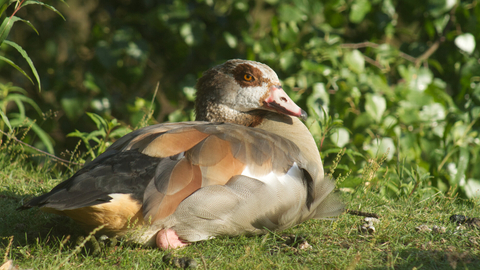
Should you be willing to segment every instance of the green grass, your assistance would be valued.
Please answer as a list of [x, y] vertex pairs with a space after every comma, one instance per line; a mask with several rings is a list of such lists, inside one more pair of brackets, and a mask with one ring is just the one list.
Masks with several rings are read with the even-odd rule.
[[[377, 213], [381, 217], [374, 234], [359, 233], [358, 229], [364, 222], [362, 217], [345, 214], [334, 220], [311, 220], [286, 231], [251, 237], [219, 238], [197, 243], [183, 249], [171, 252], [174, 258], [188, 257], [195, 260], [199, 269], [451, 269], [477, 269], [480, 264], [480, 229], [466, 227], [461, 231], [456, 231], [456, 225], [449, 222], [450, 215], [457, 214], [478, 217], [479, 201], [466, 201], [449, 197], [441, 193], [433, 195], [418, 189], [412, 195], [393, 199], [385, 199], [374, 189], [357, 188], [353, 193], [341, 193], [349, 209]], [[23, 201], [47, 191], [69, 176], [61, 173], [49, 162], [37, 167], [26, 161], [24, 152], [2, 144], [0, 148], [0, 246], [1, 263], [9, 259], [21, 269], [173, 269], [176, 265], [166, 263], [161, 259], [169, 252], [133, 245], [121, 240], [116, 246], [103, 249], [95, 255], [89, 241], [85, 246], [77, 240], [79, 236], [85, 235], [74, 222], [67, 218], [45, 213], [35, 209], [20, 212], [15, 210]], [[305, 250], [300, 250], [291, 245], [287, 245], [281, 236], [291, 234], [305, 239], [313, 248]], [[444, 226], [448, 229], [444, 234], [429, 232], [419, 233], [414, 228], [422, 224]]]

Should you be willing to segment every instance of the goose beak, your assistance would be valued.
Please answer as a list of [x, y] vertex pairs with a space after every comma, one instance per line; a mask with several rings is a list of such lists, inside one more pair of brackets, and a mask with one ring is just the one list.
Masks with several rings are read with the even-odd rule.
[[268, 109], [287, 115], [298, 117], [306, 121], [307, 116], [308, 116], [306, 112], [299, 107], [298, 105], [293, 102], [280, 85], [270, 87], [269, 93], [270, 93], [264, 101], [263, 106]]

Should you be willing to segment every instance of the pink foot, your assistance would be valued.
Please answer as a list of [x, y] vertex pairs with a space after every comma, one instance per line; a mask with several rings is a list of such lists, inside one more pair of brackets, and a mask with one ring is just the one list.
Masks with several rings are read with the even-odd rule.
[[165, 230], [161, 230], [157, 233], [156, 240], [157, 247], [158, 247], [163, 250], [180, 248], [188, 245], [188, 243], [183, 242], [179, 237], [175, 231], [171, 229], [163, 229]]

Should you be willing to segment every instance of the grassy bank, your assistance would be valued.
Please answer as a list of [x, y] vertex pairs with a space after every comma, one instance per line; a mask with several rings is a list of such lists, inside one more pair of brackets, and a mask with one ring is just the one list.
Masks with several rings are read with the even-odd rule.
[[[168, 252], [133, 245], [121, 240], [116, 244], [109, 241], [100, 250], [93, 241], [82, 241], [81, 237], [87, 235], [70, 219], [41, 212], [35, 209], [20, 212], [15, 210], [23, 201], [48, 190], [67, 177], [69, 173], [56, 172], [56, 165], [48, 162], [39, 168], [26, 162], [24, 151], [13, 150], [4, 144], [0, 156], [0, 233], [1, 237], [0, 248], [3, 263], [9, 260], [20, 269], [164, 269], [196, 264], [199, 269], [407, 269], [476, 269], [480, 263], [480, 229], [466, 225], [459, 227], [448, 219], [454, 213], [473, 217], [478, 216], [478, 201], [468, 201], [455, 198], [439, 193], [432, 195], [419, 189], [410, 195], [387, 200], [373, 189], [358, 188], [354, 191], [340, 193], [349, 209], [375, 213], [380, 216], [378, 223], [374, 223], [375, 233], [360, 232], [358, 228], [365, 223], [363, 217], [345, 214], [334, 220], [311, 220], [286, 231], [252, 237], [220, 238], [194, 244], [183, 249], [172, 252], [169, 260], [165, 256]], [[416, 227], [421, 225], [445, 227], [445, 232], [417, 231]]]

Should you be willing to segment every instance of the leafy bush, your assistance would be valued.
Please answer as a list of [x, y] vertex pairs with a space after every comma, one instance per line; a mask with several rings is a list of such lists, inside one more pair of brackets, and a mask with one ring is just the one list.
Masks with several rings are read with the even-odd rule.
[[[43, 129], [39, 127], [35, 120], [28, 118], [25, 113], [25, 104], [29, 104], [41, 117], [43, 113], [33, 99], [27, 97], [24, 89], [14, 86], [9, 81], [5, 84], [0, 81], [0, 115], [2, 119], [0, 123], [0, 131], [4, 131], [7, 126], [10, 132], [15, 128], [20, 128], [26, 126], [28, 130], [32, 129], [40, 139], [48, 152], [53, 153], [54, 151], [52, 142], [50, 137]], [[40, 78], [36, 69], [31, 59], [23, 48], [16, 43], [7, 39], [15, 22], [23, 22], [34, 30], [38, 35], [38, 31], [35, 28], [29, 21], [16, 16], [15, 15], [20, 9], [28, 5], [39, 5], [47, 8], [55, 12], [63, 18], [62, 14], [56, 10], [53, 6], [37, 1], [16, 1], [2, 0], [0, 3], [0, 18], [4, 17], [0, 27], [0, 46], [9, 47], [16, 50], [28, 64], [33, 74], [38, 85], [38, 89], [41, 90]], [[23, 68], [7, 57], [0, 55], [0, 60], [4, 63], [6, 63], [13, 67], [22, 74], [34, 85], [34, 82], [29, 75], [25, 72]], [[13, 6], [15, 11], [9, 16], [2, 16], [9, 6]], [[8, 113], [10, 103], [14, 103], [19, 111]], [[4, 136], [1, 134], [0, 139]]]
[[[42, 42], [26, 42], [36, 35], [27, 28], [17, 28], [11, 39], [28, 52], [38, 69], [42, 84], [41, 96], [24, 78], [17, 77], [1, 66], [0, 81], [12, 82], [26, 90], [43, 111], [52, 110], [58, 115], [46, 121], [42, 128], [55, 139], [57, 152], [73, 148], [77, 141], [65, 135], [76, 131], [96, 130], [85, 112], [93, 112], [111, 121], [115, 118], [124, 125], [139, 126], [148, 107], [156, 106], [153, 122], [192, 120], [195, 80], [208, 68], [232, 58], [245, 58], [264, 62], [276, 70], [292, 98], [309, 112], [308, 124], [321, 150], [328, 172], [332, 165], [336, 168], [334, 176], [349, 175], [339, 186], [347, 188], [357, 187], [374, 188], [386, 196], [410, 194], [419, 188], [429, 189], [431, 193], [449, 191], [468, 197], [478, 196], [480, 185], [479, 150], [480, 80], [479, 26], [480, 6], [476, 1], [431, 0], [427, 1], [365, 0], [288, 1], [278, 0], [254, 1], [187, 1], [175, 0], [158, 3], [154, 1], [72, 1], [68, 1], [69, 7], [58, 7], [67, 19], [66, 23], [42, 10], [27, 15], [42, 35]], [[157, 81], [160, 86], [155, 102], [150, 103]], [[335, 162], [338, 153], [345, 153], [337, 166]], [[25, 112], [30, 116], [36, 113], [33, 107]]]

